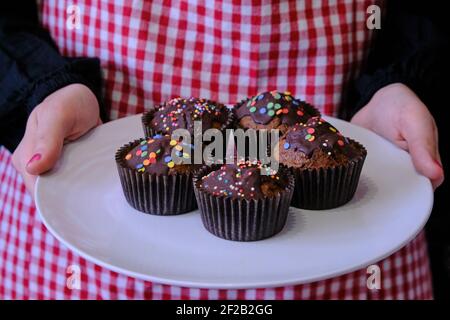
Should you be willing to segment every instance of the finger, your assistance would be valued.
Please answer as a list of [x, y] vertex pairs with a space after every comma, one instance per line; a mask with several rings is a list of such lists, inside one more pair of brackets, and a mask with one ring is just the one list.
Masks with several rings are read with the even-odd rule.
[[[29, 131], [25, 137], [28, 141], [33, 139], [34, 144], [29, 148], [30, 152], [26, 165], [26, 170], [28, 174], [37, 175], [45, 172], [51, 169], [59, 158], [62, 150], [65, 134], [64, 133], [63, 123], [56, 121], [47, 121], [45, 120], [37, 122], [37, 125], [34, 131]], [[34, 138], [29, 137], [31, 134]]]
[[434, 188], [438, 187], [444, 181], [444, 174], [442, 166], [439, 161], [440, 155], [439, 157], [437, 138], [437, 130], [434, 122], [430, 116], [428, 117], [418, 114], [421, 118], [420, 120], [416, 119], [410, 119], [403, 127], [403, 134], [408, 145], [408, 149], [411, 155], [415, 167], [417, 171], [431, 180]]
[[408, 145], [407, 141], [403, 140], [394, 140], [393, 143], [400, 148], [406, 151], [408, 151]]
[[[25, 186], [29, 193], [33, 196], [36, 178], [36, 176], [29, 174], [26, 170], [26, 163], [27, 163], [26, 159], [29, 159], [31, 153], [31, 149], [33, 145], [33, 137], [30, 135], [26, 135], [22, 140], [14, 152], [12, 158], [12, 162], [17, 171], [19, 172], [23, 179]], [[34, 126], [34, 124], [30, 124], [31, 122], [30, 120], [27, 126], [28, 132], [30, 128]]]

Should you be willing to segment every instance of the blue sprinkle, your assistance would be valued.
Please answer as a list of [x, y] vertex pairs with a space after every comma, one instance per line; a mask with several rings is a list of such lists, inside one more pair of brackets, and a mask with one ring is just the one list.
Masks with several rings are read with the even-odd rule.
[[284, 145], [284, 149], [289, 149], [290, 148], [290, 144], [287, 142], [285, 142]]
[[139, 169], [143, 167], [143, 164], [140, 163], [136, 165], [136, 169]]
[[141, 150], [144, 151], [148, 149], [148, 145], [143, 145], [142, 147], [141, 145]]
[[171, 161], [172, 160], [171, 156], [166, 156], [164, 159], [165, 162], [167, 163]]
[[153, 136], [154, 139], [158, 139], [162, 137], [162, 135], [161, 134], [157, 134]]
[[266, 112], [266, 107], [265, 109], [264, 107], [259, 110], [259, 111], [261, 114], [265, 114]]
[[257, 99], [258, 100], [260, 100], [264, 98], [264, 95], [262, 94], [258, 96]]

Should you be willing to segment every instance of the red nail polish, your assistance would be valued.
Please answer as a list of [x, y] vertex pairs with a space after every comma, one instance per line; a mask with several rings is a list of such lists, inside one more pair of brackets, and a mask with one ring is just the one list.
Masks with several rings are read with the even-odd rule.
[[34, 161], [40, 160], [41, 158], [41, 154], [39, 153], [37, 153], [33, 155], [29, 161], [28, 160], [27, 166]]

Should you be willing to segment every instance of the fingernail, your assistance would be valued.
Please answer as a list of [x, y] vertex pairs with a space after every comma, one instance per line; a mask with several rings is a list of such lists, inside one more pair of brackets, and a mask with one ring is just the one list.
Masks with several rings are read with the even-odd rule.
[[443, 168], [442, 163], [438, 160], [434, 160], [437, 165], [442, 169]]
[[28, 160], [27, 166], [31, 163], [33, 162], [41, 159], [41, 154], [39, 153], [37, 153], [33, 155], [29, 161]]

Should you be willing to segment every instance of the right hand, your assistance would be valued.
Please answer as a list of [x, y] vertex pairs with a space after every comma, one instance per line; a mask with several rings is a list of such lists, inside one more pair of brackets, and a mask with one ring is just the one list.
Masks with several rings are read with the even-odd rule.
[[13, 154], [12, 158], [12, 162], [14, 166], [22, 176], [26, 187], [31, 194], [34, 195], [34, 187], [37, 176], [49, 170], [55, 165], [61, 154], [64, 142], [76, 140], [91, 129], [101, 123], [99, 115], [99, 105], [97, 99], [91, 90], [83, 84], [72, 84], [58, 90], [51, 94], [34, 109], [30, 115], [27, 122], [25, 134], [19, 145]]

